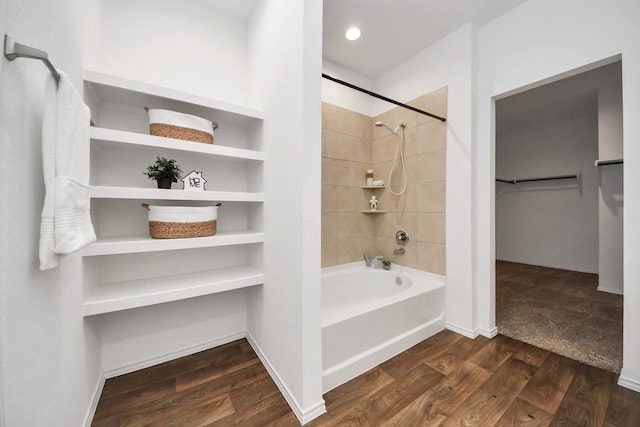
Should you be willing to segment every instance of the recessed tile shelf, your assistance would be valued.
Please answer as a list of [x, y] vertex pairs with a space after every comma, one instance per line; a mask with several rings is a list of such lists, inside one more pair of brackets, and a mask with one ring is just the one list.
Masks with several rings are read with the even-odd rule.
[[265, 275], [259, 270], [251, 266], [239, 266], [233, 267], [174, 275], [113, 283], [101, 284], [88, 290], [83, 306], [83, 316], [90, 316], [184, 299], [228, 291], [263, 284]]

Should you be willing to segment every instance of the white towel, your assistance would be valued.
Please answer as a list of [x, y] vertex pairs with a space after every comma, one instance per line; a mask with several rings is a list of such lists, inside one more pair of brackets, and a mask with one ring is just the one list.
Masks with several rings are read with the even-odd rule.
[[61, 71], [58, 87], [52, 77], [47, 80], [45, 91], [45, 104], [43, 116], [43, 169], [45, 185], [45, 196], [41, 219], [40, 252], [40, 269], [44, 270], [58, 266], [58, 254], [68, 254], [76, 251], [97, 239], [90, 219], [89, 172], [89, 128], [90, 112], [66, 75]]

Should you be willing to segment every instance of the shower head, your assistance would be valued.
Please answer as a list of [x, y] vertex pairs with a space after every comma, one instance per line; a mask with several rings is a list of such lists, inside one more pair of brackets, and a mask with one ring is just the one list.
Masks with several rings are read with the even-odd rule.
[[375, 126], [380, 127], [384, 127], [388, 129], [392, 134], [397, 135], [398, 135], [398, 133], [401, 128], [403, 129], [406, 127], [406, 123], [402, 123], [398, 125], [395, 129], [391, 128], [388, 124], [382, 121], [377, 121], [376, 123], [375, 121]]
[[387, 128], [390, 132], [394, 134], [394, 135], [397, 134], [399, 127], [396, 127], [395, 131], [393, 128], [392, 128], [386, 123], [381, 121], [377, 121], [376, 123], [375, 121], [375, 126], [379, 127], [383, 127]]

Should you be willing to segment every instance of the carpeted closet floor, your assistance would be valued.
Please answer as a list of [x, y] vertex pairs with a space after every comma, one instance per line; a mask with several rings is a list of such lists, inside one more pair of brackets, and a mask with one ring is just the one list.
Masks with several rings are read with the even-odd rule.
[[496, 320], [499, 333], [578, 361], [619, 374], [622, 364], [622, 312], [623, 296], [604, 292], [597, 291], [598, 275], [502, 261], [496, 261]]

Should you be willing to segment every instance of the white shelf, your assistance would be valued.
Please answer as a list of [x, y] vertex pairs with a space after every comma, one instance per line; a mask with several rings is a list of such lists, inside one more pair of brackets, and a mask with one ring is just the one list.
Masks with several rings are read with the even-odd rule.
[[90, 197], [93, 199], [141, 199], [164, 200], [189, 201], [246, 202], [264, 202], [264, 193], [233, 192], [211, 191], [186, 191], [179, 189], [138, 188], [134, 187], [107, 186], [91, 186], [90, 191]]
[[264, 161], [264, 153], [258, 151], [229, 147], [213, 144], [209, 144], [199, 143], [132, 132], [96, 127], [90, 127], [90, 136], [92, 141], [113, 144], [127, 144], [150, 147], [158, 147], [224, 157], [230, 159]]
[[382, 214], [386, 213], [386, 211], [380, 210], [364, 210], [360, 212], [366, 214]]
[[100, 285], [90, 290], [83, 304], [83, 316], [89, 316], [173, 301], [228, 291], [252, 286], [261, 285], [264, 281], [264, 276], [262, 272], [250, 266], [234, 267], [153, 278]]
[[257, 243], [264, 242], [264, 232], [244, 231], [246, 232], [220, 232], [213, 236], [193, 238], [167, 239], [154, 239], [148, 236], [134, 236], [110, 238], [101, 238], [96, 242], [91, 244], [83, 249], [83, 257], [160, 251], [226, 246]]
[[106, 74], [91, 70], [85, 70], [84, 79], [89, 90], [93, 91], [102, 102], [106, 102], [143, 107], [147, 106], [151, 108], [168, 108], [217, 121], [223, 123], [243, 126], [264, 118], [263, 112], [255, 109], [208, 98], [146, 83]]

